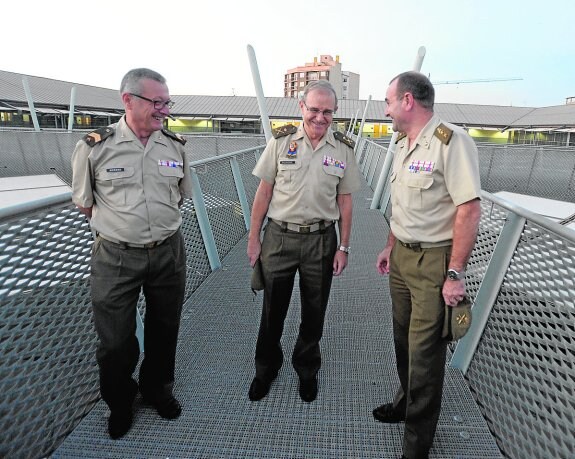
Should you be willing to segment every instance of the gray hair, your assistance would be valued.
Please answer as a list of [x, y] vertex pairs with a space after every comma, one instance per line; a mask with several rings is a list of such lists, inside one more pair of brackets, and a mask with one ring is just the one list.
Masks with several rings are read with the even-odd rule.
[[399, 74], [390, 81], [390, 84], [397, 80], [397, 96], [401, 97], [407, 92], [411, 93], [414, 99], [424, 108], [433, 112], [435, 93], [433, 85], [425, 75], [419, 72], [413, 71], [410, 71]]
[[331, 83], [327, 80], [316, 80], [307, 84], [301, 97], [302, 102], [307, 102], [307, 95], [311, 92], [315, 90], [321, 90], [329, 92], [333, 94], [335, 101], [335, 110], [338, 106], [338, 100], [337, 95]]
[[120, 88], [120, 94], [131, 93], [139, 94], [141, 91], [141, 81], [145, 79], [153, 80], [166, 85], [166, 79], [159, 73], [147, 68], [137, 68], [131, 70], [123, 77]]

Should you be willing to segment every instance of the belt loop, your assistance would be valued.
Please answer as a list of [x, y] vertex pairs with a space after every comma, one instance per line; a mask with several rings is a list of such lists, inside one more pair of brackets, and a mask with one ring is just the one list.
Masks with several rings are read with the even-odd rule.
[[323, 220], [318, 223], [319, 227], [319, 230], [321, 234], [324, 234], [326, 230], [325, 220], [324, 222]]
[[281, 228], [282, 232], [287, 232], [287, 222], [281, 222]]

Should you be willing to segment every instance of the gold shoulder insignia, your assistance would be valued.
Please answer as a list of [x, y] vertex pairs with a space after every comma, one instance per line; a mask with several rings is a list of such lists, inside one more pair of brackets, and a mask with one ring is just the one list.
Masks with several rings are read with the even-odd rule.
[[98, 143], [113, 135], [115, 131], [113, 127], [108, 126], [99, 129], [90, 133], [85, 135], [83, 139], [90, 147], [94, 147]]
[[447, 128], [444, 124], [440, 124], [436, 129], [434, 132], [434, 135], [439, 138], [442, 143], [446, 145], [448, 144], [452, 136], [453, 132], [451, 129]]
[[179, 134], [169, 130], [163, 127], [162, 131], [166, 136], [171, 138], [175, 140], [183, 145], [185, 145], [187, 141], [185, 137]]
[[395, 142], [396, 144], [401, 140], [407, 136], [408, 135], [404, 132], [399, 132]]
[[297, 127], [293, 125], [289, 124], [288, 124], [276, 129], [272, 130], [273, 137], [277, 139], [278, 138], [288, 135], [293, 134], [297, 131]]
[[355, 148], [355, 141], [342, 133], [338, 131], [335, 131], [334, 134], [335, 139], [338, 140], [352, 148]]

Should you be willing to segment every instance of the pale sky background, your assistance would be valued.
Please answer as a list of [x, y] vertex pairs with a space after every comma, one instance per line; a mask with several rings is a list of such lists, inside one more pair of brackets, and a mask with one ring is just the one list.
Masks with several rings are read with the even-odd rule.
[[360, 99], [383, 100], [389, 80], [400, 72], [412, 69], [420, 45], [426, 49], [422, 70], [434, 82], [516, 78], [521, 80], [436, 85], [436, 102], [540, 107], [565, 104], [565, 98], [575, 96], [575, 0], [551, 0], [536, 2], [529, 0], [396, 0], [293, 0], [284, 2], [269, 0], [174, 0], [170, 1], [126, 0], [83, 2], [79, 0], [4, 0], [0, 7], [3, 43], [0, 62], [1, 70], [114, 89], [118, 88], [123, 75], [131, 68], [148, 67], [158, 71], [167, 78], [171, 94], [254, 96], [255, 92], [246, 45], [254, 46], [265, 96], [282, 97], [284, 72], [323, 54], [339, 55], [343, 70], [360, 73]]

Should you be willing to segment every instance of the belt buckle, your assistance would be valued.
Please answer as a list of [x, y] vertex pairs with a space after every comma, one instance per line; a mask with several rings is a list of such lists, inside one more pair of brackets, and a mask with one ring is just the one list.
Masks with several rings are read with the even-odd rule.
[[303, 225], [299, 227], [299, 232], [302, 233], [310, 233], [310, 230], [311, 226], [309, 225]]
[[156, 246], [156, 242], [151, 242], [149, 243], [143, 244], [143, 248], [147, 249], [154, 248]]

